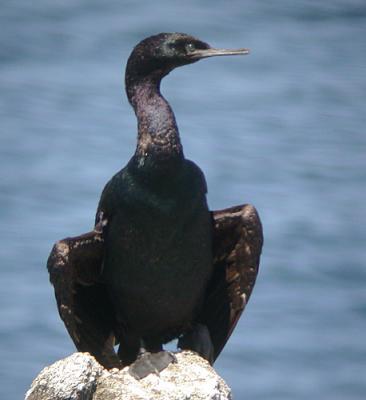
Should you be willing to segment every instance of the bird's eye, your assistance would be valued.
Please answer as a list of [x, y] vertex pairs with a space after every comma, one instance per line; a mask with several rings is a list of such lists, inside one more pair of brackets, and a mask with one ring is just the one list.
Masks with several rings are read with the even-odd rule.
[[188, 43], [186, 46], [186, 51], [189, 52], [194, 52], [192, 51], [196, 50], [195, 45], [192, 43]]

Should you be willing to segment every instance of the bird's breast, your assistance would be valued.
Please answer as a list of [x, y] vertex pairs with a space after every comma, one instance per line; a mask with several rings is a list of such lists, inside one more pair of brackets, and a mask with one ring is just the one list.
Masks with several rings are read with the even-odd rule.
[[212, 264], [211, 221], [205, 200], [198, 204], [184, 204], [173, 199], [166, 199], [154, 205], [148, 204], [135, 210], [131, 207], [123, 207], [116, 213], [109, 227], [106, 243], [106, 252], [104, 264], [104, 278], [110, 290], [120, 320], [138, 330], [147, 330], [151, 331], [172, 327], [192, 318], [199, 307], [208, 281], [211, 275]]

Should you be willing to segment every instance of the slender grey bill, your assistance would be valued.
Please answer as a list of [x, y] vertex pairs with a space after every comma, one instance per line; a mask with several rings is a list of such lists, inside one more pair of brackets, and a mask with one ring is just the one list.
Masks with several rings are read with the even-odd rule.
[[246, 55], [249, 53], [249, 49], [244, 48], [238, 49], [220, 49], [210, 48], [208, 49], [198, 49], [189, 54], [189, 57], [193, 59], [199, 59], [217, 56], [221, 56], [240, 55]]

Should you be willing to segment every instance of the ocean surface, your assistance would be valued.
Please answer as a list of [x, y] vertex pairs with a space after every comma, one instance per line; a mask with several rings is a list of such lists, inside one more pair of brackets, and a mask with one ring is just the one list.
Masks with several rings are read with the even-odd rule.
[[136, 142], [136, 120], [124, 94], [123, 79], [126, 60], [133, 46], [143, 38], [158, 32], [173, 31], [190, 33], [217, 47], [250, 47], [250, 56], [206, 60], [174, 71], [163, 82], [162, 91], [175, 111], [187, 157], [201, 166], [207, 178], [209, 205], [213, 210], [242, 203], [253, 203], [261, 215], [265, 236], [261, 268], [252, 298], [236, 330], [216, 364], [216, 368], [232, 388], [235, 399], [302, 400], [349, 400], [366, 398], [366, 6], [365, 0], [233, 1], [200, 0], [140, 2], [135, 1], [59, 0], [1, 1], [0, 21], [0, 399], [21, 399], [34, 378], [43, 367], [74, 352], [74, 347], [58, 315], [45, 264], [51, 247], [56, 240], [91, 230], [101, 189], [110, 177], [129, 160]]

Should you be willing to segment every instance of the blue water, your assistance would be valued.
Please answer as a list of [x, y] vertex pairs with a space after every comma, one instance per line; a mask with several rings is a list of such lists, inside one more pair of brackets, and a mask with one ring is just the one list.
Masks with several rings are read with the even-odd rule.
[[179, 31], [193, 34], [218, 47], [250, 47], [251, 56], [207, 60], [172, 72], [161, 87], [175, 110], [187, 156], [199, 164], [205, 172], [209, 189], [208, 199], [212, 210], [248, 201], [257, 207], [264, 225], [265, 241], [260, 273], [253, 296], [239, 325], [216, 365], [233, 390], [236, 399], [310, 399], [366, 399], [366, 228], [366, 4], [364, 0], [232, 1], [199, 0], [143, 2], [123, 1], [71, 0], [56, 1], [36, 0], [26, 2], [2, 1], [0, 12], [0, 220], [0, 305], [0, 399], [21, 399], [31, 381], [43, 367], [73, 352], [74, 348], [58, 316], [45, 265], [51, 246], [57, 239], [87, 231], [92, 227], [95, 209], [104, 184], [127, 161], [134, 150], [136, 123], [123, 91], [124, 65], [131, 49], [142, 38], [161, 31]]

